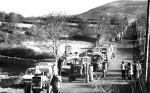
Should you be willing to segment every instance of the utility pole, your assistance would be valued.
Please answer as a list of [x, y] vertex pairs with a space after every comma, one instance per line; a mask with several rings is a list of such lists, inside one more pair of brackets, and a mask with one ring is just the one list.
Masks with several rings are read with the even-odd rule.
[[[147, 63], [148, 67], [147, 67], [147, 87], [149, 88], [147, 90], [150, 91], [150, 75], [149, 74], [150, 74], [149, 70], [150, 71], [150, 68], [149, 68], [150, 62], [149, 61], [150, 59], [147, 60], [148, 61]], [[149, 4], [150, 3], [150, 0], [148, 0], [148, 6], [147, 7], [148, 7], [148, 10], [147, 11], [148, 14], [147, 15], [148, 16], [147, 19], [148, 19], [147, 28], [148, 28], [148, 31], [150, 35], [150, 4]], [[150, 37], [148, 38], [148, 41], [150, 41], [149, 39], [150, 39]], [[150, 55], [148, 55], [148, 59]], [[148, 52], [148, 54], [150, 53]], [[149, 50], [150, 48], [148, 49]], [[149, 42], [150, 43], [150, 42]]]
[[145, 62], [146, 67], [145, 74], [145, 81], [148, 83], [146, 84], [150, 83], [146, 81], [148, 81], [148, 68], [149, 54], [149, 37], [150, 33], [149, 24], [150, 24], [149, 19], [149, 2], [150, 4], [149, 0], [148, 0], [147, 9], [147, 23], [146, 36], [146, 47], [145, 51], [146, 49], [145, 54], [145, 60], [146, 64]]

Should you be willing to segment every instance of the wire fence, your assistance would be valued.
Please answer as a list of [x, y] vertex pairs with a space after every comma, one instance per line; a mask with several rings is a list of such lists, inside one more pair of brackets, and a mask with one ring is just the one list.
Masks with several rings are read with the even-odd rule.
[[3, 65], [17, 66], [26, 67], [30, 67], [34, 65], [37, 61], [38, 60], [30, 59], [26, 59], [15, 57], [6, 56], [0, 55], [0, 64]]

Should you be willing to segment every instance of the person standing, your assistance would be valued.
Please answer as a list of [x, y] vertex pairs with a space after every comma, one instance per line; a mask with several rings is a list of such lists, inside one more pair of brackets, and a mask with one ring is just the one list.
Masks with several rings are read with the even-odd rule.
[[123, 60], [122, 63], [120, 67], [122, 71], [122, 80], [125, 80], [125, 64]]
[[103, 72], [103, 78], [105, 78], [107, 73], [108, 65], [106, 61], [104, 61], [103, 64], [102, 68]]
[[141, 71], [141, 65], [139, 61], [137, 61], [136, 64], [136, 78], [138, 79], [140, 77]]
[[127, 75], [129, 80], [133, 79], [132, 78], [133, 72], [133, 67], [130, 61], [127, 66]]
[[58, 62], [57, 66], [58, 64], [58, 75], [62, 76], [61, 75], [61, 72], [64, 59], [62, 56], [61, 58], [59, 58]]

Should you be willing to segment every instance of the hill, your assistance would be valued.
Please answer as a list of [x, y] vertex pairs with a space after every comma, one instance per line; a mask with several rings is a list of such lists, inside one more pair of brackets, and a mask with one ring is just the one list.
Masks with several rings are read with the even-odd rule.
[[131, 16], [135, 16], [133, 15], [137, 16], [140, 15], [144, 13], [146, 13], [147, 5], [147, 1], [138, 1], [124, 0], [120, 0], [118, 1], [112, 2], [105, 5], [100, 6], [92, 9], [88, 11], [77, 15], [78, 16], [85, 19], [91, 18], [92, 19], [99, 19], [101, 17], [105, 17], [116, 16], [120, 17]]

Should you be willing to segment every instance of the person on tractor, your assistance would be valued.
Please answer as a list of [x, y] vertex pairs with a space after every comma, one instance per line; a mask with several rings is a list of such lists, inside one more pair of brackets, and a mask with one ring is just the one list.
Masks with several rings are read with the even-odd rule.
[[93, 70], [94, 72], [98, 72], [102, 70], [102, 61], [103, 61], [101, 56], [99, 55], [94, 55], [92, 58], [92, 63], [91, 63], [93, 66]]

